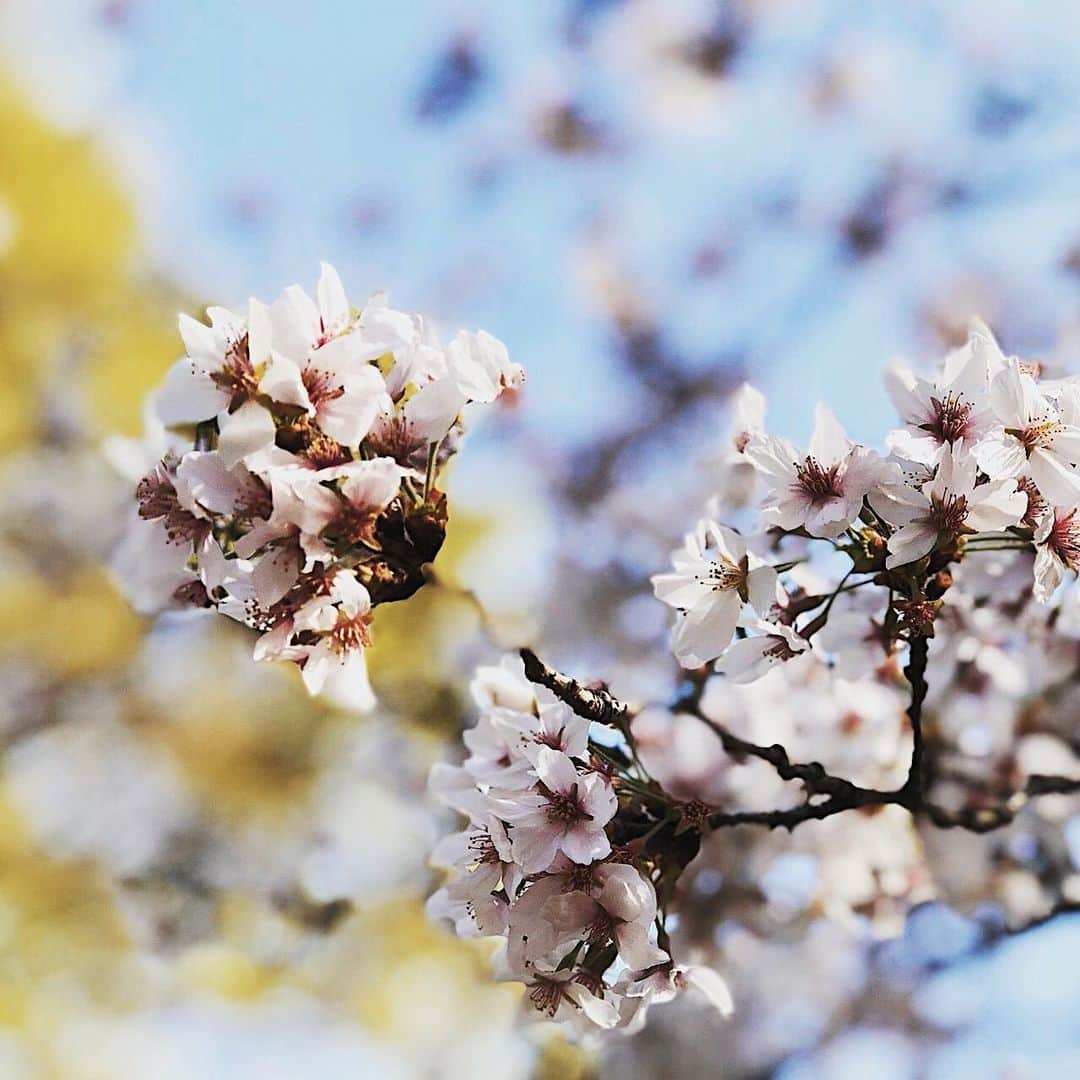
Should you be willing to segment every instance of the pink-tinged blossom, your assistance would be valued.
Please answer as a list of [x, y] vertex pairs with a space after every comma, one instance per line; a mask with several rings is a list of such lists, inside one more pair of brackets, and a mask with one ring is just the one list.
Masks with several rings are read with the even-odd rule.
[[447, 347], [446, 354], [449, 370], [457, 385], [468, 400], [487, 403], [494, 401], [505, 389], [519, 389], [524, 381], [524, 370], [521, 365], [511, 361], [506, 346], [486, 331], [475, 333], [460, 330]]
[[227, 468], [274, 442], [276, 427], [273, 416], [266, 406], [266, 390], [261, 384], [271, 358], [272, 342], [269, 308], [254, 299], [250, 300], [246, 320], [222, 308], [207, 309], [212, 322], [209, 327], [183, 314], [180, 318], [180, 330], [188, 355], [174, 363], [156, 400], [159, 417], [167, 425], [199, 423], [216, 418], [218, 431], [217, 447]]
[[746, 604], [750, 604], [760, 615], [767, 612], [775, 594], [776, 571], [747, 549], [746, 540], [733, 530], [704, 519], [685, 539], [683, 548], [673, 554], [674, 572], [655, 575], [652, 579], [655, 596], [680, 612], [673, 632], [673, 650], [683, 667], [698, 667], [720, 655], [730, 642]]
[[1080, 567], [1080, 523], [1077, 519], [1078, 509], [1074, 506], [1068, 509], [1055, 509], [1046, 513], [1035, 530], [1034, 597], [1042, 604], [1048, 603], [1069, 570], [1076, 572]]
[[500, 707], [524, 713], [536, 712], [536, 690], [525, 676], [521, 659], [516, 656], [506, 656], [496, 665], [478, 667], [470, 684], [470, 693], [475, 704], [481, 708]]
[[731, 422], [727, 441], [719, 453], [709, 456], [707, 460], [711, 472], [715, 476], [714, 487], [725, 503], [733, 508], [740, 508], [752, 502], [759, 482], [759, 473], [745, 451], [754, 437], [764, 434], [766, 400], [763, 394], [750, 384], [744, 383], [732, 396], [730, 403]]
[[552, 970], [537, 970], [527, 979], [523, 1005], [527, 1014], [539, 1019], [555, 1021], [574, 1020], [583, 1015], [594, 1025], [602, 1029], [612, 1028], [618, 1024], [619, 1014], [615, 1005], [592, 991], [600, 988], [590, 982], [582, 972], [567, 970]]
[[479, 814], [466, 830], [443, 838], [431, 854], [431, 865], [455, 872], [453, 878], [427, 901], [428, 916], [453, 919], [459, 936], [489, 936], [505, 933], [509, 906], [504, 895], [496, 895], [503, 890], [512, 894], [518, 874], [512, 861], [508, 836], [502, 822], [490, 815]]
[[316, 638], [315, 645], [304, 645], [303, 681], [312, 694], [320, 693], [331, 677], [354, 684], [358, 700], [372, 703], [363, 650], [370, 642], [371, 604], [367, 589], [349, 571], [340, 571], [335, 575], [328, 594], [315, 596], [298, 609], [292, 621], [294, 634], [310, 634]]
[[677, 965], [669, 963], [645, 973], [629, 972], [615, 985], [614, 992], [622, 999], [621, 1022], [629, 1034], [639, 1030], [651, 1005], [669, 1002], [681, 993], [691, 991], [699, 995], [726, 1020], [734, 1013], [734, 1004], [730, 990], [725, 980], [712, 968], [700, 965]]
[[531, 786], [535, 778], [532, 761], [522, 752], [522, 740], [519, 727], [509, 723], [503, 709], [481, 715], [476, 725], [464, 731], [463, 740], [470, 753], [463, 766], [477, 782], [503, 790], [515, 790]]
[[547, 901], [540, 915], [550, 923], [554, 931], [556, 949], [581, 941], [601, 947], [609, 941], [616, 943], [621, 960], [632, 970], [641, 970], [669, 961], [669, 955], [649, 939], [657, 909], [655, 889], [634, 867], [622, 864], [601, 864], [592, 871], [592, 883], [589, 889], [563, 893]]
[[370, 430], [377, 415], [389, 405], [384, 378], [372, 362], [383, 351], [383, 342], [373, 343], [355, 328], [351, 309], [337, 273], [324, 262], [315, 302], [298, 286], [290, 286], [271, 307], [270, 314], [275, 349], [262, 382], [264, 389], [276, 401], [302, 409], [326, 436], [347, 447], [357, 447]]
[[814, 537], [835, 538], [857, 519], [865, 497], [877, 486], [882, 474], [882, 461], [875, 452], [851, 442], [831, 411], [819, 404], [816, 411], [816, 423], [808, 451], [804, 453], [783, 437], [763, 435], [753, 436], [745, 452], [762, 474], [769, 488], [764, 504], [763, 519], [767, 525], [790, 531], [802, 529]]
[[888, 540], [887, 568], [907, 565], [928, 555], [940, 541], [948, 543], [967, 533], [997, 530], [1016, 525], [1024, 517], [1028, 502], [1026, 495], [1017, 490], [1015, 478], [1004, 478], [978, 484], [978, 466], [975, 456], [959, 442], [943, 449], [934, 479], [920, 489], [901, 482], [889, 485], [871, 499], [874, 508], [886, 521], [897, 527]]
[[798, 634], [793, 627], [778, 623], [759, 620], [748, 624], [748, 629], [755, 631], [752, 636], [735, 640], [715, 664], [716, 671], [724, 675], [734, 684], [745, 684], [759, 679], [775, 666], [783, 664], [806, 652], [810, 647], [810, 643]]
[[949, 354], [938, 377], [931, 382], [900, 365], [892, 365], [886, 369], [886, 388], [905, 425], [904, 429], [891, 433], [889, 447], [903, 456], [925, 464], [932, 464], [941, 448], [962, 441], [969, 447], [986, 435], [995, 420], [989, 406], [989, 380], [991, 355], [998, 347], [987, 329], [977, 322], [972, 327], [967, 343]]
[[1014, 359], [992, 380], [990, 396], [997, 425], [975, 449], [979, 467], [992, 478], [1017, 478], [1027, 473], [1044, 497], [1055, 505], [1074, 505], [1080, 498], [1080, 403], [1074, 386], [1064, 387], [1056, 400], [1044, 394], [1019, 361]]
[[526, 874], [540, 873], [548, 869], [560, 851], [576, 863], [587, 864], [607, 856], [612, 848], [604, 828], [614, 815], [617, 805], [615, 794], [609, 781], [595, 772], [579, 773], [570, 758], [560, 751], [542, 747], [537, 755], [535, 766], [538, 782], [536, 790], [496, 800], [495, 811], [500, 818], [513, 826], [511, 836], [514, 860]]
[[565, 704], [555, 699], [537, 705], [537, 712], [520, 712], [513, 710], [497, 709], [495, 714], [505, 726], [519, 733], [520, 754], [534, 763], [543, 747], [559, 751], [571, 758], [584, 758], [587, 751], [589, 732], [589, 722], [576, 714]]

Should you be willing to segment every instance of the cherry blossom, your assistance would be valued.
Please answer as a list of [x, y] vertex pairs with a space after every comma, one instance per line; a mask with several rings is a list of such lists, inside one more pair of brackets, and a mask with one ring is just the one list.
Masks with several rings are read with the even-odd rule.
[[950, 543], [966, 533], [999, 530], [1018, 524], [1028, 509], [1027, 495], [1017, 490], [1015, 479], [1004, 478], [977, 485], [978, 464], [960, 440], [943, 448], [934, 479], [921, 490], [903, 483], [884, 486], [871, 500], [876, 511], [887, 521], [898, 528], [889, 538], [887, 568], [902, 566], [925, 557], [939, 541]]
[[765, 502], [763, 517], [766, 523], [787, 530], [805, 529], [812, 537], [836, 538], [858, 517], [865, 497], [881, 479], [881, 460], [875, 452], [851, 443], [833, 414], [823, 404], [817, 407], [814, 432], [807, 452], [799, 451], [787, 440], [777, 436], [761, 435], [753, 437], [746, 448], [746, 453], [771, 487]]
[[580, 774], [571, 759], [560, 751], [542, 747], [538, 753], [535, 767], [538, 782], [536, 791], [497, 801], [499, 815], [513, 826], [511, 841], [514, 859], [525, 873], [538, 873], [548, 869], [560, 851], [574, 862], [587, 864], [607, 855], [612, 847], [603, 828], [615, 813], [616, 799], [610, 784], [597, 773]]
[[[117, 568], [144, 611], [173, 607], [210, 607], [261, 632], [254, 658], [289, 660], [301, 667], [305, 686], [347, 708], [371, 708], [374, 703], [363, 660], [375, 606], [407, 598], [426, 582], [423, 567], [435, 558], [445, 535], [448, 505], [439, 484], [443, 468], [457, 447], [445, 438], [470, 402], [488, 403], [522, 382], [524, 373], [494, 336], [462, 331], [445, 351], [424, 317], [394, 311], [380, 294], [356, 311], [333, 268], [324, 263], [314, 299], [298, 286], [290, 286], [270, 306], [252, 298], [244, 315], [211, 306], [208, 326], [184, 314], [179, 323], [187, 355], [173, 365], [152, 404], [146, 444], [156, 452], [136, 492], [138, 511], [118, 555]], [[195, 445], [183, 442], [194, 427]], [[125, 462], [141, 454], [124, 451]]]
[[1067, 571], [1077, 571], [1080, 567], [1080, 522], [1076, 521], [1077, 509], [1074, 505], [1067, 509], [1056, 509], [1045, 514], [1034, 534], [1035, 552], [1034, 577], [1034, 596], [1042, 604], [1048, 603], [1064, 578]]
[[674, 572], [655, 575], [652, 582], [656, 597], [680, 611], [673, 638], [673, 651], [685, 667], [697, 667], [719, 655], [731, 640], [745, 604], [750, 603], [761, 615], [767, 612], [775, 595], [776, 574], [774, 569], [748, 550], [744, 539], [732, 530], [704, 519], [685, 539], [683, 549], [673, 554]]
[[1076, 470], [1080, 457], [1080, 414], [1075, 387], [1066, 387], [1056, 400], [1043, 393], [1031, 375], [1015, 359], [992, 380], [989, 399], [998, 424], [975, 450], [979, 465], [991, 478], [1016, 477], [1028, 473], [1042, 495], [1056, 504], [1073, 504], [1080, 498], [1080, 473]]
[[[927, 378], [893, 367], [886, 380], [903, 426], [884, 436], [889, 458], [849, 440], [830, 411], [820, 405], [808, 452], [764, 430], [764, 400], [746, 387], [739, 396], [736, 442], [698, 524], [651, 584], [656, 599], [676, 611], [671, 700], [622, 701], [604, 684], [583, 683], [550, 669], [528, 648], [517, 661], [480, 669], [472, 687], [479, 718], [463, 737], [468, 754], [462, 767], [441, 766], [432, 772], [431, 791], [470, 822], [437, 855], [450, 876], [429, 909], [467, 935], [483, 932], [503, 941], [498, 977], [523, 982], [529, 1009], [574, 1025], [639, 1030], [650, 1008], [695, 988], [725, 1017], [734, 1008], [723, 965], [689, 963], [678, 915], [703, 913], [696, 874], [726, 880], [756, 873], [768, 904], [780, 911], [821, 910], [848, 923], [879, 905], [886, 921], [898, 897], [929, 899], [920, 839], [926, 831], [985, 833], [1006, 827], [1037, 797], [1076, 792], [1075, 758], [1056, 731], [1024, 760], [1046, 762], [1046, 776], [1018, 757], [1018, 730], [1046, 722], [1036, 701], [1071, 684], [1080, 638], [1080, 589], [1067, 573], [1080, 565], [1074, 446], [1080, 385], [1074, 376], [1039, 384], [1037, 367], [1003, 354], [987, 327], [975, 320], [965, 341]], [[811, 820], [821, 827], [792, 834], [792, 860], [806, 852], [812, 877], [784, 872], [781, 844], [723, 843], [723, 830], [738, 825], [786, 833]], [[730, 484], [730, 469], [754, 469], [752, 482]], [[746, 501], [758, 487], [765, 490], [758, 508]], [[742, 858], [769, 860], [743, 871]]]

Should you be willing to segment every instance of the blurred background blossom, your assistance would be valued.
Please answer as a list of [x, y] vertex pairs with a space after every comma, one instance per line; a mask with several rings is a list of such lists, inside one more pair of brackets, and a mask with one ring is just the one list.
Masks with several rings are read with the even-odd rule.
[[[925, 880], [923, 840], [879, 815], [705, 851], [691, 874], [683, 931], [698, 948], [719, 950], [738, 1008], [726, 1025], [688, 1004], [655, 1011], [641, 1036], [591, 1049], [516, 1025], [514, 991], [489, 984], [486, 955], [427, 925], [421, 905], [436, 881], [424, 862], [439, 821], [423, 795], [427, 767], [446, 756], [469, 713], [464, 673], [508, 644], [531, 640], [578, 673], [605, 674], [621, 694], [655, 701], [672, 679], [663, 610], [645, 585], [714, 483], [729, 438], [724, 399], [747, 376], [769, 393], [769, 427], [802, 441], [808, 401], [829, 399], [854, 438], [870, 438], [891, 416], [877, 373], [896, 353], [928, 365], [980, 311], [1011, 350], [1076, 368], [1080, 325], [1080, 24], [1062, 0], [931, 0], [913, 5], [817, 0], [572, 0], [403, 4], [163, 0], [0, 1], [0, 557], [0, 1076], [225, 1077], [696, 1075], [823, 1077], [1077, 1076], [1080, 1062], [1075, 1016], [1077, 915], [1013, 936], [976, 897], [1037, 919], [1049, 880], [1080, 894], [1080, 838], [1063, 802], [993, 838], [933, 837], [941, 881]], [[308, 700], [293, 672], [252, 665], [245, 631], [200, 618], [140, 619], [129, 610], [106, 570], [130, 495], [101, 452], [106, 437], [139, 433], [143, 398], [180, 350], [174, 314], [313, 283], [320, 258], [335, 262], [354, 296], [387, 287], [396, 305], [495, 332], [530, 373], [525, 392], [472, 434], [450, 482], [452, 526], [434, 587], [382, 615], [371, 665], [382, 712], [363, 722]], [[820, 721], [777, 702], [769, 721], [797, 746]], [[972, 745], [993, 745], [995, 727], [976, 701], [955, 713]], [[841, 702], [870, 732], [886, 701]]]

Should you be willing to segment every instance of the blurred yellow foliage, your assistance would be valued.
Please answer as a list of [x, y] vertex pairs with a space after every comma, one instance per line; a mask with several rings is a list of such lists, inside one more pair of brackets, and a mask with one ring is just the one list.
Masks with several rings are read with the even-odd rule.
[[0, 658], [13, 657], [30, 660], [59, 677], [72, 677], [118, 668], [131, 659], [141, 640], [144, 621], [135, 615], [102, 569], [88, 566], [76, 570], [69, 578], [56, 582], [29, 576], [6, 581], [0, 589]]
[[137, 254], [135, 220], [129, 197], [118, 187], [107, 163], [91, 140], [53, 131], [39, 119], [7, 82], [0, 79], [0, 127], [4, 148], [0, 158], [0, 205], [9, 224], [7, 241], [0, 246], [0, 444], [0, 454], [33, 440], [41, 433], [41, 396], [59, 372], [78, 381], [85, 372], [88, 393], [85, 405], [98, 431], [121, 430], [134, 433], [139, 427], [139, 403], [175, 354], [175, 333], [168, 298], [146, 287], [132, 272]]
[[113, 973], [128, 943], [114, 904], [107, 874], [94, 861], [56, 858], [47, 854], [36, 844], [0, 790], [0, 1024], [15, 1024], [26, 1019], [34, 988], [46, 981], [60, 980], [79, 987], [81, 992], [108, 1004], [118, 984]]
[[[109, 1013], [136, 1012], [165, 1002], [217, 998], [250, 1007], [279, 992], [306, 993], [383, 1040], [434, 1054], [459, 1039], [463, 1022], [481, 1032], [506, 1028], [516, 1011], [521, 988], [491, 985], [486, 946], [461, 941], [429, 924], [417, 894], [403, 892], [356, 909], [344, 901], [322, 907], [297, 894], [266, 898], [257, 886], [218, 891], [153, 865], [121, 884], [95, 859], [69, 859], [41, 848], [0, 788], [0, 1026], [20, 1031], [47, 1075], [70, 1075], [71, 1059], [59, 1034]], [[24, 569], [0, 583], [0, 660], [33, 667], [46, 687], [68, 688], [105, 677], [112, 693], [122, 693], [125, 729], [156, 752], [164, 751], [198, 808], [194, 843], [222, 841], [227, 852], [258, 851], [272, 871], [310, 839], [312, 798], [318, 778], [344, 753], [356, 721], [309, 699], [289, 666], [254, 665], [249, 654], [254, 635], [223, 620], [159, 653], [142, 651], [149, 622], [133, 614], [104, 569], [89, 556], [48, 577], [47, 560], [26, 559]], [[49, 416], [74, 410], [91, 442], [105, 433], [139, 433], [142, 401], [179, 350], [174, 317], [178, 295], [142, 273], [133, 208], [91, 140], [53, 131], [0, 79], [0, 455], [50, 439]], [[475, 605], [455, 589], [454, 566], [490, 525], [452, 512], [448, 541], [437, 562], [438, 585], [379, 611], [370, 661], [375, 689], [388, 708], [407, 717], [422, 761], [435, 755], [435, 741], [460, 727], [466, 706], [456, 678], [460, 660], [446, 643], [466, 639], [479, 624]], [[53, 714], [47, 693], [34, 724], [79, 723], [77, 711]], [[77, 1053], [79, 1076], [108, 1076], [110, 1065]], [[33, 532], [12, 541], [33, 548]], [[125, 923], [129, 903], [142, 914]], [[157, 680], [137, 665], [157, 665]]]

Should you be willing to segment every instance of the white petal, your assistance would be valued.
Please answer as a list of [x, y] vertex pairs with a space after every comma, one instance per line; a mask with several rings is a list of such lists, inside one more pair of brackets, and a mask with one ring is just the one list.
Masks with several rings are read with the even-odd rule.
[[347, 325], [351, 318], [351, 311], [343, 285], [337, 271], [328, 263], [322, 261], [320, 279], [317, 287], [318, 307], [325, 330], [330, 333], [338, 333]]
[[1045, 545], [1041, 545], [1036, 548], [1034, 567], [1034, 587], [1033, 592], [1036, 600], [1040, 603], [1045, 604], [1049, 602], [1064, 577], [1064, 566]]
[[279, 298], [270, 306], [270, 318], [272, 330], [273, 348], [299, 363], [303, 361], [321, 334], [321, 323], [318, 308], [300, 286], [294, 285], [285, 289]]
[[300, 558], [298, 550], [293, 544], [271, 549], [257, 561], [252, 576], [252, 584], [257, 601], [263, 607], [270, 607], [282, 598], [296, 582], [300, 569]]
[[255, 401], [248, 401], [233, 413], [223, 411], [218, 416], [219, 433], [218, 452], [226, 468], [231, 468], [240, 462], [247, 455], [253, 453], [274, 442], [276, 431], [273, 419], [269, 412]]
[[827, 467], [832, 464], [841, 460], [846, 456], [851, 445], [842, 426], [831, 410], [822, 403], [818, 403], [815, 410], [815, 425], [809, 448], [810, 455]]
[[695, 965], [684, 969], [679, 974], [678, 981], [704, 995], [709, 1002], [725, 1017], [731, 1016], [734, 1010], [734, 1005], [729, 988], [721, 976], [711, 968]]
[[327, 673], [321, 692], [321, 697], [341, 709], [363, 713], [372, 712], [378, 703], [370, 684], [363, 649], [357, 649], [347, 653], [343, 663], [333, 665]]
[[888, 545], [889, 556], [886, 561], [887, 568], [891, 569], [908, 564], [922, 558], [932, 550], [939, 534], [933, 526], [921, 521], [913, 521], [901, 527], [889, 538]]
[[279, 353], [272, 351], [263, 375], [259, 383], [260, 390], [277, 403], [298, 406], [309, 414], [313, 411], [308, 394], [303, 382], [300, 368], [295, 362]]
[[198, 423], [212, 418], [228, 403], [228, 395], [218, 389], [207, 374], [193, 372], [190, 359], [184, 357], [174, 362], [167, 373], [162, 386], [155, 395], [155, 412], [164, 425]]
[[1056, 455], [1038, 447], [1032, 453], [1028, 461], [1028, 467], [1032, 478], [1043, 495], [1054, 505], [1065, 506], [1075, 504], [1080, 498], [1080, 471], [1073, 468]]
[[1018, 439], [999, 430], [986, 438], [974, 448], [974, 454], [980, 468], [991, 478], [1020, 476], [1027, 466], [1027, 458], [1023, 445]]

